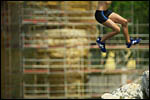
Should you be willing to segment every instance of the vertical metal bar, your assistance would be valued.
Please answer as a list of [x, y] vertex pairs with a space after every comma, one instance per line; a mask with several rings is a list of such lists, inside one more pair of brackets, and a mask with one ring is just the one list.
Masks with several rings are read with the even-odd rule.
[[90, 82], [89, 86], [90, 84], [90, 92], [89, 90], [90, 94], [91, 95], [92, 95], [93, 87], [92, 86], [92, 82]]
[[[5, 93], [4, 98], [8, 98], [8, 94], [9, 91], [8, 90], [7, 85], [9, 84], [7, 84], [9, 76], [8, 78], [7, 75], [9, 73], [5, 73], [7, 72], [7, 62], [5, 61], [9, 60], [7, 58], [7, 47], [6, 49], [7, 41], [6, 42], [7, 35], [6, 37], [7, 31], [7, 26], [8, 28], [7, 24], [8, 26], [7, 20], [7, 16], [8, 18], [7, 13], [7, 9], [6, 11], [7, 4], [6, 6], [7, 2], [4, 2], [4, 7], [3, 8], [4, 12], [3, 10], [4, 16], [2, 16], [2, 17], [4, 21], [5, 23], [6, 21], [5, 25], [3, 25], [4, 23], [2, 25], [3, 27], [1, 28], [4, 28], [4, 34], [3, 32], [4, 38], [4, 52], [5, 50], [4, 55], [4, 59], [5, 57], [4, 62], [4, 78], [5, 78], [4, 82], [5, 80], [4, 84], [5, 82], [4, 89], [4, 93]], [[7, 92], [5, 91], [8, 91], [8, 92]], [[2, 22], [1, 21], [1, 23], [2, 23]]]
[[[49, 81], [48, 82], [48, 77], [47, 75], [47, 80], [46, 84], [48, 85], [47, 88], [47, 94], [49, 100], [51, 97], [51, 92], [50, 87], [51, 85]], [[49, 65], [48, 70], [48, 75], [52, 74], [51, 73], [50, 64], [52, 63], [48, 61], [48, 67]], [[44, 15], [48, 18], [49, 17], [48, 13], [49, 15], [47, 8], [45, 12], [46, 15]], [[48, 23], [45, 23], [45, 25], [46, 27]], [[47, 39], [45, 36], [43, 37]], [[50, 49], [49, 47], [48, 49]], [[50, 60], [49, 58], [48, 60]]]
[[[120, 85], [125, 85], [127, 81], [127, 75], [125, 73], [121, 73], [121, 82], [122, 84]], [[125, 71], [126, 69], [127, 68], [122, 68], [122, 71]]]
[[80, 86], [81, 86], [80, 82], [77, 84], [78, 88], [78, 93], [77, 91], [78, 95], [77, 93], [79, 99], [81, 93], [81, 89]]
[[132, 35], [134, 32], [134, 1], [132, 1], [131, 6], [132, 19], [132, 25], [131, 23], [132, 29]]
[[[85, 61], [83, 57], [82, 68], [82, 70], [81, 71], [83, 75], [82, 78], [83, 76], [82, 80], [83, 79], [82, 81], [84, 82], [80, 84], [81, 90], [80, 94], [82, 94], [80, 95], [84, 94], [84, 86], [85, 82], [84, 84], [85, 76], [84, 70], [85, 66], [84, 63]], [[82, 52], [84, 53], [83, 49]]]
[[[24, 75], [25, 77], [24, 72], [24, 58], [22, 53], [22, 60], [21, 58], [22, 62], [21, 60], [22, 64], [22, 68], [23, 78], [22, 82], [23, 84], [23, 92], [22, 90], [23, 93], [22, 94], [24, 99], [25, 91], [25, 86], [24, 88], [25, 82], [24, 84], [25, 80], [24, 82]], [[22, 49], [23, 49], [23, 48], [22, 47]]]
[[139, 24], [138, 26], [139, 23], [137, 18], [136, 23], [136, 33], [137, 37], [139, 33], [139, 27], [138, 29]]
[[9, 90], [10, 94], [10, 99], [12, 95], [12, 90], [11, 92], [12, 88], [13, 88], [11, 83], [12, 83], [11, 79], [13, 78], [11, 78], [12, 74], [12, 70], [11, 66], [12, 68], [11, 63], [11, 38], [12, 40], [11, 33], [11, 26], [10, 28], [11, 24], [10, 21], [11, 23], [11, 18], [10, 14], [11, 16], [10, 12], [11, 14], [10, 10], [11, 11], [9, 7], [10, 7], [8, 2], [8, 38], [9, 36], [8, 42], [9, 46], [8, 49], [9, 53], [8, 51], [9, 57], [9, 68], [8, 77], [10, 77], [9, 80], [9, 86], [10, 92]]
[[[80, 68], [78, 72], [81, 73], [81, 81], [84, 80], [84, 71], [83, 73], [84, 65], [84, 59], [85, 58], [81, 57], [81, 61]], [[80, 82], [78, 86], [79, 86], [78, 96], [80, 94], [81, 96], [81, 92], [82, 90], [81, 89], [83, 88], [80, 88], [81, 86]], [[81, 52], [83, 55], [83, 48]]]
[[[51, 96], [50, 93], [51, 93], [50, 90], [50, 82], [48, 80], [48, 76], [47, 77], [47, 86], [48, 84], [47, 89], [48, 94], [48, 98], [49, 100]], [[47, 74], [49, 75], [51, 74]], [[50, 69], [50, 68], [49, 67], [49, 69]]]
[[[65, 98], [67, 98], [68, 91], [67, 88], [68, 87], [67, 82], [67, 73], [66, 75], [67, 71], [66, 64], [66, 58], [67, 60], [66, 55], [66, 49], [67, 51], [66, 46], [66, 37], [64, 37], [64, 49], [65, 47], [64, 56], [64, 77], [65, 91]], [[66, 13], [66, 11], [67, 1], [64, 1], [64, 7], [65, 5], [64, 13]], [[67, 19], [66, 18], [65, 23], [67, 23]], [[65, 17], [67, 18], [66, 15]]]
[[20, 38], [21, 38], [20, 43], [21, 56], [20, 57], [21, 61], [20, 59], [21, 63], [20, 61], [22, 75], [22, 82], [21, 80], [22, 84], [22, 97], [23, 99], [25, 94], [24, 81], [24, 54], [23, 56], [24, 48], [24, 40], [25, 36], [24, 38], [24, 32], [23, 28], [24, 28], [23, 22], [24, 18], [24, 9], [25, 11], [24, 7], [24, 3], [22, 4], [21, 13], [21, 22], [20, 20], [21, 24], [21, 29], [20, 33], [21, 31], [20, 35], [21, 33]]
[[22, 29], [21, 25], [22, 17], [21, 11], [22, 13], [22, 3], [20, 4], [18, 4], [18, 8], [20, 9], [19, 12], [19, 16], [20, 14], [19, 19], [19, 30], [18, 28], [19, 32], [19, 58], [20, 62], [19, 60], [19, 67], [20, 65], [19, 69], [20, 67], [19, 71], [21, 75], [20, 84], [20, 90], [21, 94], [20, 92], [20, 98], [23, 98], [23, 94], [22, 96], [23, 91], [23, 87], [21, 86], [23, 86], [23, 82], [22, 81], [23, 76], [22, 73], [23, 75], [22, 70], [22, 66], [21, 61], [22, 63], [21, 58], [21, 27]]
[[4, 83], [5, 79], [4, 81], [4, 75], [3, 77], [4, 73], [5, 70], [2, 69], [5, 68], [5, 64], [3, 60], [2, 59], [5, 59], [3, 58], [4, 56], [4, 49], [3, 45], [4, 41], [3, 42], [4, 38], [3, 36], [4, 32], [4, 28], [3, 23], [4, 25], [3, 21], [4, 23], [4, 6], [2, 6], [4, 3], [5, 2], [1, 2], [1, 53], [2, 55], [1, 56], [1, 91], [2, 89], [1, 94], [2, 97], [0, 98], [4, 98], [4, 90], [5, 90], [4, 86], [5, 82]]
[[67, 8], [68, 4], [67, 6], [67, 1], [64, 1], [65, 7], [64, 11], [65, 15], [65, 22], [66, 24], [64, 25], [67, 25], [68, 21]]
[[[139, 20], [137, 19], [136, 31], [137, 39], [139, 36], [138, 37], [139, 32]], [[140, 54], [139, 56], [140, 52], [140, 51], [138, 48], [137, 53], [137, 58], [135, 59], [139, 60]], [[139, 45], [137, 45], [138, 47], [139, 48]], [[138, 62], [139, 64], [139, 61]], [[136, 65], [136, 67], [137, 67], [137, 66]]]

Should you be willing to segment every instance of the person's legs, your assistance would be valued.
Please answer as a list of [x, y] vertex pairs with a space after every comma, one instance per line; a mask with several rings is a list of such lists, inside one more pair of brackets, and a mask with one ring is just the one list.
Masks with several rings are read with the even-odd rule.
[[113, 31], [113, 32], [108, 33], [102, 37], [101, 42], [103, 42], [108, 39], [117, 34], [120, 32], [120, 27], [110, 19], [107, 17], [113, 12], [109, 10], [104, 11], [98, 10], [96, 10], [95, 15], [96, 20], [101, 24], [102, 24], [107, 27], [111, 28]]
[[103, 25], [112, 29], [113, 31], [114, 32], [110, 32], [108, 33], [102, 37], [101, 42], [103, 42], [108, 39], [117, 34], [120, 32], [120, 27], [110, 19], [109, 18], [106, 22], [102, 23]]
[[105, 40], [106, 40], [119, 33], [120, 31], [120, 27], [116, 24], [110, 19], [107, 19], [106, 21], [102, 23], [103, 25], [112, 29], [113, 31], [114, 32], [110, 32], [105, 35], [101, 38], [102, 37], [97, 37], [99, 38], [95, 41], [99, 44], [98, 45], [101, 49], [101, 51], [106, 52], [105, 44]]
[[124, 18], [117, 14], [113, 12], [108, 18], [109, 18], [116, 23], [118, 23], [122, 25], [124, 35], [127, 43], [130, 43], [130, 37], [128, 31], [128, 23], [127, 19]]
[[130, 48], [132, 45], [137, 44], [142, 40], [140, 38], [133, 40], [135, 39], [130, 38], [130, 37], [128, 33], [128, 21], [126, 19], [115, 13], [113, 13], [107, 18], [109, 18], [116, 23], [118, 23], [122, 25], [124, 35], [126, 39], [127, 44], [126, 42], [127, 48]]

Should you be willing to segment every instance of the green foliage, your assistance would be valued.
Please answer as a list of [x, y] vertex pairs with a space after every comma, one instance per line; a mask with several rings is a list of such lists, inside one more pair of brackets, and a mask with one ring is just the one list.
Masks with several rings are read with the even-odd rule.
[[149, 1], [136, 1], [138, 2], [134, 3], [134, 10], [135, 14], [134, 18], [139, 20], [139, 23], [148, 23], [149, 21]]
[[111, 9], [115, 12], [119, 14], [125, 18], [128, 19], [132, 19], [133, 16], [134, 18], [134, 23], [135, 23], [137, 19], [139, 22], [140, 23], [148, 23], [149, 21], [149, 1], [113, 1], [111, 6], [110, 9]]

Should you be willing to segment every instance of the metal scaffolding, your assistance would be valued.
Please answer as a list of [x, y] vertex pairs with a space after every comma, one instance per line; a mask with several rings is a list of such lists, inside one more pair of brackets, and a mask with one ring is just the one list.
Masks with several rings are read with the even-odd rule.
[[[3, 15], [1, 20], [9, 19], [10, 23], [2, 23], [2, 28], [4, 40], [4, 55], [6, 60], [4, 60], [4, 72], [8, 72], [4, 76], [6, 82], [3, 83], [11, 82], [4, 88], [5, 93], [4, 98], [44, 98], [48, 99], [69, 98], [95, 98], [100, 97], [102, 93], [109, 92], [112, 90], [137, 78], [144, 70], [148, 68], [149, 64], [149, 58], [146, 56], [149, 52], [149, 34], [138, 34], [141, 26], [149, 28], [149, 24], [142, 24], [138, 22], [135, 24], [132, 22], [129, 23], [132, 33], [135, 31], [135, 34], [130, 34], [130, 36], [135, 37], [140, 37], [145, 39], [141, 43], [141, 44], [134, 46], [129, 50], [124, 45], [125, 41], [122, 33], [118, 35], [107, 41], [107, 47], [109, 53], [104, 56], [99, 52], [99, 48], [95, 43], [96, 38], [100, 35], [101, 37], [106, 31], [107, 33], [106, 27], [97, 23], [93, 16], [95, 11], [93, 7], [96, 1], [84, 1], [80, 3], [74, 2], [75, 4], [78, 3], [78, 6], [73, 4], [69, 1], [52, 1], [45, 4], [42, 2], [38, 2], [36, 3], [24, 1], [25, 2], [14, 2], [10, 2], [6, 2], [7, 6], [3, 7], [4, 8], [2, 14], [7, 12], [7, 16]], [[72, 64], [74, 59], [69, 60], [71, 63], [67, 62], [67, 50], [72, 48], [79, 49], [85, 48], [89, 50], [88, 57], [80, 57], [77, 64]], [[88, 34], [82, 36], [74, 34], [73, 36], [69, 35], [70, 36], [57, 35], [57, 33], [49, 33], [53, 35], [48, 36], [45, 31], [47, 29], [51, 30], [56, 29], [61, 31], [61, 29], [69, 29], [74, 30], [79, 29], [86, 30]], [[37, 58], [33, 56], [39, 52], [36, 50], [53, 50], [64, 51], [63, 58], [48, 58], [47, 56], [49, 52], [45, 52], [41, 53], [47, 57], [43, 58]], [[80, 43], [67, 46], [67, 38], [87, 38], [88, 42], [84, 44], [80, 44]], [[109, 54], [116, 56], [109, 61], [114, 60], [116, 65], [115, 70], [106, 70], [104, 65], [108, 62]], [[46, 45], [48, 39], [54, 39], [56, 38], [61, 38], [64, 40], [62, 45]], [[132, 61], [137, 66], [132, 69], [127, 69], [127, 62], [129, 65], [129, 61]], [[73, 83], [69, 82], [74, 76], [82, 80]], [[73, 7], [75, 6], [81, 9], [73, 10], [68, 11], [69, 7]], [[19, 9], [17, 15], [13, 14], [16, 9]], [[88, 10], [83, 9], [88, 4], [89, 6]], [[81, 50], [81, 54], [83, 54], [84, 50]], [[40, 44], [39, 41], [42, 41], [43, 44]], [[7, 7], [9, 11], [5, 11]], [[6, 38], [10, 37], [10, 40], [6, 39]], [[8, 41], [9, 47], [7, 47], [7, 43]], [[8, 6], [13, 4], [13, 7]], [[17, 91], [17, 96], [16, 93], [12, 92]], [[36, 35], [40, 33], [40, 36]], [[60, 82], [59, 84], [54, 82]], [[100, 30], [97, 29], [98, 26]], [[69, 89], [74, 88], [76, 89]]]

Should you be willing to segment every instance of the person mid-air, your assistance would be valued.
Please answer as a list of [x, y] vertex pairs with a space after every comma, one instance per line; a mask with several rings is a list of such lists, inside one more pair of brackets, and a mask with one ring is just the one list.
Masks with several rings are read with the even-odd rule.
[[137, 44], [142, 40], [140, 38], [133, 40], [135, 39], [130, 38], [129, 34], [128, 33], [128, 23], [127, 19], [126, 19], [122, 17], [116, 13], [115, 13], [108, 9], [110, 5], [113, 2], [111, 1], [99, 1], [97, 11], [96, 9], [95, 15], [95, 19], [101, 24], [102, 24], [107, 27], [111, 28], [113, 31], [108, 33], [102, 37], [98, 37], [96, 41], [98, 45], [102, 52], [106, 52], [105, 43], [105, 41], [112, 37], [113, 36], [118, 34], [119, 32], [120, 34], [120, 27], [115, 23], [121, 24], [122, 26], [124, 36], [125, 36], [127, 48], [130, 48], [132, 45]]

